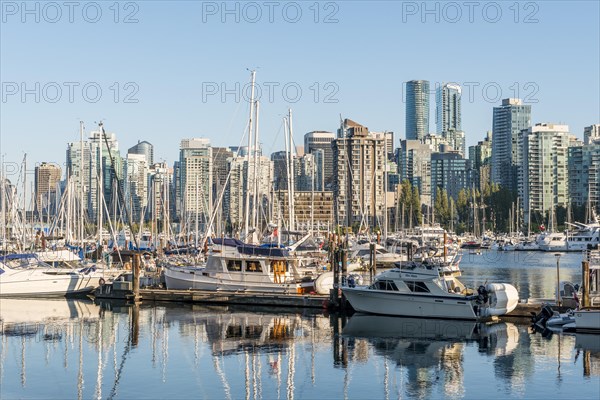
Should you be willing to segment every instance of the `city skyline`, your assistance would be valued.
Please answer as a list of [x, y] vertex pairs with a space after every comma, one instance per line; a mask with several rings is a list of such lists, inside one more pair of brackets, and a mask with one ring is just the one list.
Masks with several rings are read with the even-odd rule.
[[[154, 144], [156, 161], [165, 160], [169, 165], [177, 158], [179, 139], [195, 137], [208, 137], [214, 146], [234, 146], [241, 140], [246, 122], [248, 105], [239, 93], [250, 80], [246, 68], [257, 68], [257, 80], [264, 93], [261, 105], [260, 134], [267, 155], [284, 147], [280, 120], [290, 106], [294, 109], [295, 144], [301, 145], [301, 134], [315, 130], [336, 131], [340, 116], [362, 121], [374, 131], [395, 131], [395, 148], [405, 135], [405, 85], [411, 79], [430, 80], [431, 91], [444, 82], [455, 82], [462, 86], [462, 125], [468, 147], [480, 141], [492, 127], [492, 108], [498, 106], [503, 98], [518, 97], [532, 106], [532, 123], [544, 122], [569, 125], [571, 132], [582, 139], [583, 127], [598, 123], [600, 104], [599, 64], [598, 4], [593, 2], [539, 2], [535, 11], [521, 7], [516, 24], [514, 11], [502, 4], [502, 19], [492, 22], [477, 12], [472, 23], [464, 11], [462, 20], [451, 22], [440, 5], [440, 19], [425, 15], [425, 22], [404, 3], [320, 3], [319, 24], [313, 21], [313, 11], [303, 4], [303, 19], [294, 24], [283, 20], [252, 22], [216, 17], [201, 8], [203, 3], [176, 3], [169, 6], [145, 2], [137, 3], [136, 24], [114, 23], [112, 11], [104, 8], [103, 19], [95, 24], [78, 19], [51, 24], [43, 14], [39, 23], [3, 10], [1, 45], [3, 95], [0, 128], [0, 152], [7, 162], [19, 163], [26, 151], [30, 163], [60, 162], [67, 143], [79, 140], [79, 120], [86, 121], [87, 132], [95, 129], [94, 122], [103, 120], [109, 132], [116, 132], [124, 149], [144, 140]], [[560, 56], [565, 63], [576, 63], [577, 74], [568, 73], [562, 62], [546, 64], [543, 69], [529, 60], [533, 51]], [[81, 89], [85, 83], [97, 82], [104, 94], [96, 104], [82, 98]], [[355, 65], [340, 62], [333, 52], [346, 48], [358, 53], [366, 62]], [[363, 19], [376, 15], [379, 24], [359, 34], [353, 30]], [[494, 59], [495, 51], [508, 42], [515, 42], [510, 58]], [[66, 82], [77, 82], [73, 103], [69, 102]], [[479, 51], [470, 56], [458, 54], [456, 44]], [[62, 97], [52, 104], [54, 83], [62, 88]], [[294, 88], [301, 87], [302, 95], [296, 103], [291, 102]], [[268, 97], [268, 83], [274, 83], [273, 102]], [[122, 10], [118, 17], [122, 20], [136, 10]], [[243, 38], [250, 34], [255, 38], [249, 49]], [[23, 95], [22, 89], [36, 91], [36, 82], [40, 85], [37, 93]], [[557, 26], [570, 30], [568, 37], [561, 34]], [[287, 83], [289, 91], [284, 99], [281, 90]], [[285, 32], [290, 40], [279, 37], [274, 32]], [[302, 59], [319, 60], [315, 63], [295, 62]], [[323, 21], [333, 13], [334, 24]], [[220, 41], [208, 39], [207, 30]], [[421, 54], [406, 61], [406, 54]], [[35, 68], [43, 59], [45, 69]], [[306, 46], [319, 40], [322, 46]], [[431, 112], [429, 132], [434, 130]], [[82, 59], [86, 69], [76, 67]], [[385, 62], [367, 62], [384, 57]], [[327, 4], [334, 4], [338, 7], [325, 9]], [[140, 38], [149, 38], [137, 47]], [[451, 57], [452, 62], [438, 63]]]

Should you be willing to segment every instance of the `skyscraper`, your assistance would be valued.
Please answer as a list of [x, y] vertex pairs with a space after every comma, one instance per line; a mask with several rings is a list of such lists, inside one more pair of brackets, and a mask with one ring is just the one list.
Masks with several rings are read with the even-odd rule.
[[521, 131], [519, 135], [519, 149], [522, 162], [522, 173], [519, 177], [519, 196], [523, 201], [524, 211], [553, 212], [556, 206], [566, 207], [569, 202], [568, 148], [570, 143], [574, 138], [569, 132], [568, 126], [542, 123]]
[[592, 144], [595, 142], [600, 142], [600, 124], [595, 124], [584, 128], [584, 144]]
[[89, 218], [94, 221], [96, 220], [98, 199], [98, 164], [100, 158], [98, 144], [87, 141], [82, 142], [72, 142], [67, 144], [66, 157], [66, 170], [67, 186], [71, 185], [71, 190], [78, 193], [77, 199], [77, 203], [83, 202], [83, 206], [84, 212], [87, 212]]
[[384, 178], [384, 170], [387, 159], [384, 155], [384, 142], [387, 138], [384, 134], [370, 133], [367, 128], [353, 121], [346, 119], [344, 125], [345, 137], [339, 137], [333, 142], [334, 170], [334, 208], [338, 219], [337, 224], [349, 226], [366, 221], [371, 226], [375, 226], [378, 218], [383, 218], [386, 189]]
[[154, 164], [153, 155], [153, 145], [146, 141], [138, 141], [137, 144], [128, 149], [128, 154], [140, 154], [145, 156], [147, 165], [150, 166]]
[[432, 199], [432, 204], [435, 203], [438, 189], [444, 189], [450, 197], [456, 200], [461, 189], [468, 188], [470, 179], [469, 173], [470, 169], [470, 161], [465, 159], [456, 152], [450, 152], [446, 153], [433, 153], [431, 156], [431, 186], [433, 194]]
[[446, 83], [436, 89], [436, 119], [437, 133], [445, 137], [449, 131], [461, 131], [461, 89], [460, 85], [453, 83]]
[[128, 153], [124, 163], [124, 197], [125, 205], [130, 210], [130, 214], [132, 221], [139, 222], [143, 216], [142, 212], [148, 205], [148, 172], [149, 168], [145, 154], [138, 154]]
[[183, 221], [186, 217], [190, 217], [190, 223], [197, 215], [199, 220], [202, 225], [210, 220], [210, 208], [212, 204], [212, 149], [210, 146], [210, 140], [205, 138], [194, 138], [192, 139], [182, 139], [180, 147], [180, 170], [178, 190], [179, 190], [178, 196], [181, 202], [181, 217]]
[[492, 152], [491, 178], [493, 182], [513, 191], [517, 190], [518, 173], [520, 164], [518, 148], [518, 135], [521, 130], [529, 128], [531, 124], [531, 105], [523, 105], [521, 99], [509, 99], [502, 100], [502, 105], [493, 108]]
[[[98, 153], [98, 170], [92, 173], [100, 175], [103, 190], [99, 193], [103, 198], [108, 208], [109, 213], [112, 213], [119, 208], [115, 207], [119, 200], [117, 197], [117, 178], [122, 181], [123, 175], [123, 160], [119, 150], [119, 146], [115, 133], [108, 133], [104, 131], [102, 124], [99, 125], [100, 131], [92, 131], [90, 134], [90, 142], [96, 146]], [[100, 196], [98, 196], [97, 204], [100, 204]]]
[[57, 165], [43, 162], [41, 165], [35, 167], [35, 206], [34, 210], [40, 215], [43, 213], [49, 215], [56, 205], [55, 199], [56, 201], [57, 185], [61, 178], [61, 168]]
[[412, 80], [406, 83], [406, 96], [405, 100], [406, 104], [405, 119], [406, 117], [405, 134], [407, 140], [413, 140], [420, 139], [429, 133], [429, 81], [423, 80]]
[[421, 204], [431, 204], [431, 156], [432, 152], [438, 152], [439, 150], [432, 151], [430, 144], [424, 143], [418, 140], [401, 140], [400, 145], [398, 161], [398, 170], [400, 177], [400, 181], [407, 179], [411, 184], [419, 189], [420, 199]]
[[487, 131], [485, 140], [477, 142], [477, 145], [469, 147], [469, 158], [473, 172], [472, 177], [472, 181], [475, 185], [477, 189], [482, 189], [490, 183], [490, 167], [492, 152], [492, 135], [491, 131]]
[[305, 154], [313, 153], [316, 150], [321, 150], [323, 153], [323, 176], [325, 187], [326, 188], [321, 190], [331, 190], [333, 182], [333, 153], [331, 144], [335, 138], [335, 134], [331, 132], [321, 131], [314, 131], [304, 134], [304, 150]]

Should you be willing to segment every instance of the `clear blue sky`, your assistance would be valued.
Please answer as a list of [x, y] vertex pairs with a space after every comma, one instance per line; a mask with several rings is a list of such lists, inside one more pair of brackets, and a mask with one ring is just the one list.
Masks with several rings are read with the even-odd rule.
[[[154, 1], [120, 2], [116, 16], [114, 2], [77, 2], [72, 10], [60, 3], [28, 2], [31, 13], [24, 12], [21, 1], [3, 2], [0, 47], [2, 92], [0, 154], [5, 154], [6, 161], [20, 162], [26, 151], [29, 165], [43, 161], [64, 163], [66, 142], [78, 140], [78, 120], [84, 120], [88, 132], [94, 128], [94, 121], [104, 120], [107, 131], [116, 133], [123, 153], [140, 139], [155, 144], [155, 159], [176, 160], [181, 138], [208, 137], [215, 146], [239, 145], [249, 113], [247, 103], [229, 93], [222, 102], [220, 88], [241, 89], [249, 80], [248, 68], [258, 67], [257, 78], [263, 89], [260, 117], [260, 135], [266, 154], [284, 148], [280, 122], [288, 107], [293, 108], [295, 141], [301, 145], [304, 133], [313, 130], [336, 130], [341, 114], [378, 131], [394, 131], [396, 144], [404, 135], [403, 82], [413, 79], [428, 79], [431, 83], [451, 81], [472, 86], [472, 95], [463, 90], [462, 121], [469, 146], [479, 141], [491, 127], [492, 107], [500, 103], [500, 97], [527, 96], [532, 102], [533, 122], [560, 122], [568, 124], [572, 132], [581, 138], [584, 126], [600, 122], [600, 9], [597, 1], [476, 2], [472, 7], [463, 3], [428, 2], [428, 14], [420, 2], [358, 1], [288, 3], [228, 3], [234, 13], [226, 14], [221, 2], [179, 1]], [[434, 98], [432, 94], [430, 131], [435, 131]], [[265, 82], [274, 82], [273, 99], [269, 99]], [[94, 103], [95, 87], [100, 87], [103, 95]], [[293, 104], [296, 88], [300, 87], [303, 95]], [[23, 97], [22, 88], [33, 91]]]

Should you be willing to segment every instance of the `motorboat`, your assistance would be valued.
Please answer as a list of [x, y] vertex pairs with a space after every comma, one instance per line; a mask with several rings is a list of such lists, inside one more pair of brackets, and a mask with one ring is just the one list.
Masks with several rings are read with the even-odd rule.
[[461, 273], [448, 267], [446, 263], [434, 263], [426, 261], [407, 263], [379, 274], [371, 285], [352, 287], [347, 286], [342, 288], [343, 294], [356, 311], [365, 313], [398, 316], [476, 320], [485, 320], [508, 313], [516, 308], [518, 301], [518, 292], [514, 286], [504, 283], [491, 283], [479, 286], [476, 290], [465, 287], [458, 279]]
[[568, 245], [567, 236], [563, 233], [558, 232], [554, 232], [545, 235], [537, 241], [539, 245], [539, 249], [543, 251], [550, 252], [562, 252], [568, 250]]
[[524, 240], [520, 242], [514, 247], [515, 252], [516, 251], [535, 251], [540, 250], [538, 242], [537, 244], [535, 240]]
[[303, 290], [303, 281], [312, 282], [313, 277], [302, 268], [310, 260], [292, 256], [287, 249], [278, 247], [250, 245], [236, 239], [226, 238], [212, 239], [213, 243], [205, 265], [175, 265], [167, 263], [163, 265], [166, 285], [170, 289], [247, 292], [280, 293], [297, 293]]
[[385, 249], [385, 247], [375, 243], [368, 243], [357, 244], [350, 250], [349, 259], [364, 265], [368, 265], [371, 252], [370, 246], [374, 244], [375, 262], [378, 268], [388, 268], [393, 267], [395, 263], [406, 260], [406, 255], [399, 254], [394, 252], [390, 252]]
[[600, 332], [600, 308], [589, 309], [585, 309], [577, 310], [573, 312], [573, 317], [575, 321], [575, 328], [577, 332], [581, 331]]
[[572, 224], [576, 229], [570, 236], [567, 241], [567, 251], [582, 251], [597, 247], [600, 243], [600, 224], [596, 222], [591, 224], [586, 224], [576, 223]]
[[34, 254], [15, 254], [0, 257], [0, 297], [35, 296], [64, 296], [87, 293], [92, 291], [106, 280], [105, 274], [94, 266], [79, 269], [71, 268], [56, 268], [39, 260]]

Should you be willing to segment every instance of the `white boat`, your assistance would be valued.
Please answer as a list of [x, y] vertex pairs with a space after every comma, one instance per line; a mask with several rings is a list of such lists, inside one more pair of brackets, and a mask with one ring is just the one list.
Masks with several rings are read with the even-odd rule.
[[[406, 261], [406, 255], [396, 253], [387, 251], [384, 247], [378, 244], [374, 244], [375, 248], [375, 261], [378, 268], [388, 268], [393, 267], [396, 262]], [[349, 259], [353, 262], [367, 266], [369, 265], [370, 251], [370, 247], [371, 243], [356, 244], [350, 251]]]
[[600, 243], [600, 224], [596, 222], [592, 224], [587, 224], [575, 223], [570, 225], [574, 226], [578, 229], [571, 234], [567, 241], [567, 251], [583, 251], [598, 246]]
[[538, 243], [534, 240], [525, 240], [520, 242], [515, 246], [514, 250], [517, 251], [536, 251], [540, 249]]
[[55, 268], [48, 264], [42, 262], [30, 254], [7, 255], [0, 259], [0, 297], [37, 296], [65, 296], [91, 292], [105, 279], [104, 275], [93, 267], [83, 268], [79, 270], [71, 268]]
[[546, 322], [546, 326], [562, 326], [576, 322], [575, 321], [574, 316], [572, 312], [560, 313], [556, 311], [555, 310], [553, 314]]
[[370, 286], [356, 287], [343, 287], [342, 291], [349, 302], [356, 311], [365, 313], [400, 316], [477, 320], [488, 319], [511, 312], [518, 304], [518, 293], [515, 287], [509, 284], [495, 283], [480, 286], [476, 291], [466, 288], [457, 278], [460, 274], [442, 264], [425, 263], [411, 263], [381, 273]]
[[562, 252], [568, 250], [567, 239], [566, 234], [558, 232], [547, 234], [538, 240], [539, 248], [540, 250], [548, 252]]
[[597, 309], [586, 309], [578, 310], [573, 312], [573, 316], [575, 321], [575, 329], [578, 331], [589, 331], [600, 332], [600, 309], [596, 308]]
[[210, 252], [205, 266], [189, 266], [165, 265], [164, 269], [166, 285], [170, 289], [247, 292], [286, 293], [296, 293], [301, 290], [302, 275], [298, 270], [300, 259], [295, 257], [291, 257], [287, 249], [249, 245], [236, 239], [213, 239], [214, 243]]

